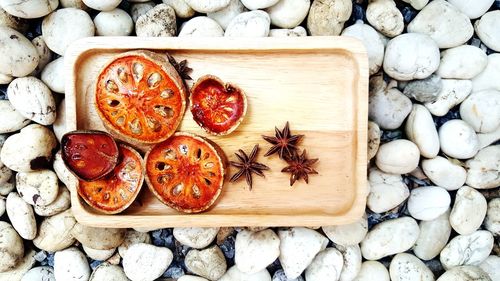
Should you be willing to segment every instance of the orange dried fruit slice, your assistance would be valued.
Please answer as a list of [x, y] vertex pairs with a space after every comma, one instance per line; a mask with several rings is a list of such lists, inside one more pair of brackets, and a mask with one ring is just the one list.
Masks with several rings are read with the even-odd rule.
[[242, 121], [247, 111], [247, 101], [246, 96], [240, 88], [233, 84], [229, 83], [225, 83], [218, 77], [211, 75], [206, 75], [199, 78], [191, 90], [191, 112], [196, 123], [206, 131], [211, 134], [216, 135], [227, 135], [236, 129]]
[[83, 200], [89, 205], [100, 212], [108, 214], [115, 214], [121, 212], [131, 205], [139, 193], [144, 181], [143, 169], [144, 163], [139, 153], [132, 148], [124, 144], [119, 144], [118, 147], [120, 155], [118, 163], [111, 173], [101, 179], [94, 181], [79, 181], [78, 189], [78, 193]]
[[108, 134], [101, 131], [82, 130], [70, 132], [64, 135], [61, 140], [62, 152], [62, 158], [65, 164], [72, 173], [81, 180], [88, 181], [96, 180], [103, 177], [111, 172], [117, 164], [119, 154], [117, 145], [113, 138]]
[[100, 72], [96, 83], [95, 96], [95, 103], [96, 109], [105, 127], [121, 139], [134, 145], [158, 143], [170, 137], [176, 130], [180, 123], [186, 108], [186, 90], [181, 78], [166, 57], [153, 52], [141, 50], [123, 53], [113, 58]]
[[145, 157], [145, 167], [146, 181], [150, 189], [161, 202], [174, 209], [182, 212], [191, 213], [196, 213], [204, 211], [211, 207], [220, 195], [223, 186], [225, 174], [225, 158], [222, 152], [216, 145], [201, 137], [186, 133], [176, 133], [174, 136], [161, 143], [157, 144], [148, 151]]

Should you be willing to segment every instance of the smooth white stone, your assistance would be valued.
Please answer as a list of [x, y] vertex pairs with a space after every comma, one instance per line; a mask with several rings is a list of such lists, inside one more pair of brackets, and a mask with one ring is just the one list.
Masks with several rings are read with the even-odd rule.
[[444, 274], [439, 277], [436, 281], [496, 281], [489, 278], [488, 274], [480, 268], [476, 266], [459, 266], [446, 271]]
[[278, 27], [283, 28], [293, 28], [297, 26], [305, 19], [308, 14], [310, 6], [310, 0], [281, 0], [274, 5], [266, 9], [267, 13], [269, 14], [272, 24]]
[[415, 169], [418, 165], [420, 157], [420, 152], [417, 146], [413, 142], [406, 140], [402, 139], [398, 139], [384, 144], [380, 146], [378, 152], [376, 156], [376, 164], [378, 168], [387, 173], [402, 174], [409, 173]]
[[360, 271], [362, 262], [362, 257], [359, 245], [353, 245], [344, 247], [344, 246], [337, 245], [337, 247], [343, 256], [344, 262], [341, 272], [340, 276], [339, 281], [353, 281]]
[[117, 248], [113, 248], [108, 250], [100, 250], [94, 249], [87, 247], [84, 245], [82, 245], [82, 247], [84, 251], [87, 256], [94, 260], [102, 261], [106, 260], [111, 257], [115, 253], [116, 249]]
[[408, 32], [420, 33], [429, 35], [437, 44], [439, 48], [449, 48], [456, 47], [465, 43], [471, 38], [474, 32], [474, 29], [469, 18], [455, 7], [446, 1], [444, 0], [434, 0], [424, 7], [410, 23], [407, 27]]
[[128, 248], [133, 245], [138, 243], [142, 243], [151, 244], [151, 238], [149, 234], [147, 233], [140, 232], [130, 229], [126, 231], [126, 232], [124, 240], [118, 248], [118, 251], [121, 257], [124, 257]]
[[24, 35], [9, 27], [5, 26], [0, 26], [0, 52], [3, 56], [0, 56], [0, 73], [10, 76], [21, 77], [28, 75], [35, 70], [39, 62], [39, 56], [36, 48]]
[[358, 275], [354, 280], [355, 281], [370, 281], [374, 280], [381, 281], [390, 281], [389, 273], [387, 269], [384, 265], [377, 261], [366, 261], [361, 264], [361, 269]]
[[278, 3], [281, 0], [241, 0], [241, 2], [244, 6], [250, 10], [254, 10], [263, 9], [270, 7]]
[[14, 132], [21, 129], [31, 122], [27, 119], [16, 110], [8, 100], [0, 100], [0, 120], [3, 120], [0, 123], [0, 134], [11, 133], [9, 132]]
[[217, 281], [236, 281], [234, 280], [243, 281], [271, 281], [271, 277], [268, 271], [265, 269], [257, 273], [253, 274], [246, 274], [240, 271], [237, 267], [238, 266], [234, 266], [228, 269], [228, 271]]
[[380, 128], [392, 130], [400, 127], [412, 109], [412, 103], [410, 99], [401, 93], [398, 89], [393, 88], [383, 91], [379, 91], [369, 96], [369, 119], [378, 124]]
[[49, 217], [45, 218], [41, 223], [39, 227], [37, 237], [33, 240], [33, 244], [38, 248], [46, 251], [53, 252], [62, 250], [68, 247], [73, 244], [75, 240], [71, 234], [71, 229], [75, 226], [76, 222], [71, 210], [67, 210], [59, 214]]
[[307, 32], [305, 28], [301, 26], [298, 26], [292, 29], [270, 29], [269, 36], [270, 37], [303, 37], [307, 36]]
[[184, 0], [192, 9], [200, 13], [206, 13], [215, 12], [220, 10], [228, 6], [230, 2], [230, 0], [211, 0], [207, 1], [191, 0]]
[[163, 247], [158, 247], [151, 245], [142, 243], [138, 243], [131, 246], [128, 250], [123, 258], [123, 266], [126, 276], [133, 281], [150, 281], [155, 280], [162, 275], [171, 263], [173, 259], [173, 255], [170, 249]]
[[489, 255], [487, 259], [480, 264], [479, 267], [483, 270], [489, 275], [492, 280], [500, 280], [500, 257], [495, 255]]
[[474, 92], [465, 99], [460, 106], [460, 115], [462, 119], [470, 125], [471, 125], [474, 130], [479, 133], [487, 133], [495, 131], [500, 125], [500, 91], [492, 90], [486, 90], [484, 91]]
[[481, 193], [471, 187], [465, 186], [457, 190], [455, 201], [450, 214], [450, 224], [457, 233], [464, 235], [470, 234], [477, 230], [481, 225], [486, 215], [487, 209], [487, 201]]
[[460, 46], [448, 49], [441, 52], [441, 59], [439, 67], [436, 73], [442, 78], [455, 79], [472, 79], [484, 70], [488, 62], [488, 58], [485, 52], [480, 48], [470, 45], [462, 45]]
[[455, 6], [458, 9], [463, 13], [467, 15], [470, 19], [475, 19], [480, 17], [487, 12], [490, 7], [491, 7], [495, 0], [477, 0], [473, 1], [467, 0], [448, 0], [448, 2]]
[[488, 204], [488, 206], [486, 218], [484, 222], [485, 228], [495, 235], [498, 236], [500, 235], [500, 198], [493, 198]]
[[[0, 221], [0, 251], [3, 255], [0, 255], [0, 272], [4, 272], [12, 269], [16, 267], [18, 263], [23, 256], [24, 250], [23, 240], [12, 226], [12, 225], [4, 221]], [[3, 280], [8, 280], [7, 278]]]
[[479, 265], [488, 257], [493, 247], [493, 243], [494, 243], [492, 234], [488, 231], [480, 230], [468, 235], [459, 235], [452, 239], [445, 248], [441, 251], [440, 258], [441, 263], [446, 270], [457, 266], [466, 265]]
[[296, 278], [310, 265], [317, 253], [325, 249], [328, 243], [328, 239], [314, 230], [300, 227], [297, 227], [286, 230], [282, 230], [277, 233], [281, 240], [280, 247], [280, 253], [279, 260], [288, 278]]
[[181, 37], [220, 37], [224, 36], [224, 31], [220, 25], [214, 20], [204, 16], [200, 16], [191, 19], [182, 25], [178, 36]]
[[90, 278], [91, 270], [89, 266], [88, 262], [84, 254], [75, 247], [72, 247], [65, 250], [61, 251], [55, 253], [54, 258], [54, 275], [57, 280], [74, 281], [87, 280]]
[[436, 185], [444, 188], [448, 190], [455, 190], [463, 186], [465, 182], [467, 174], [466, 170], [462, 166], [447, 159], [441, 156], [438, 156], [432, 159], [423, 159], [421, 165], [424, 172], [427, 177]]
[[417, 223], [412, 217], [401, 217], [396, 219], [385, 221], [375, 226], [367, 235], [361, 243], [361, 251], [364, 258], [368, 260], [375, 260], [398, 253], [404, 252], [412, 247], [417, 240], [420, 231]]
[[23, 275], [21, 281], [56, 281], [55, 278], [53, 268], [48, 266], [38, 266], [40, 267], [35, 267], [31, 269]]
[[307, 268], [305, 272], [305, 276], [306, 280], [311, 281], [334, 280], [339, 280], [343, 265], [343, 256], [337, 249], [333, 248], [327, 248], [316, 255], [316, 256], [309, 266]]
[[55, 101], [50, 90], [42, 81], [35, 77], [30, 76], [28, 77], [17, 78], [10, 83], [7, 89], [8, 98], [12, 105], [21, 115], [42, 125], [50, 125], [55, 121], [56, 115], [56, 106]]
[[384, 45], [382, 40], [376, 30], [369, 25], [363, 23], [360, 19], [355, 24], [348, 27], [343, 30], [341, 36], [347, 36], [356, 38], [362, 41], [367, 51], [369, 63], [369, 74], [372, 75], [378, 72], [381, 68], [384, 56]]
[[424, 104], [433, 116], [443, 116], [447, 114], [451, 108], [459, 104], [471, 93], [472, 87], [472, 82], [468, 80], [442, 79], [442, 88], [438, 95], [437, 99], [433, 102], [428, 102]]
[[429, 111], [422, 105], [418, 104], [414, 104], [411, 112], [408, 117], [406, 122], [405, 129], [408, 139], [415, 143], [418, 147], [422, 156], [427, 158], [431, 158], [436, 157], [440, 149], [438, 132], [437, 131], [432, 117]]
[[81, 244], [93, 249], [102, 250], [108, 250], [120, 246], [123, 242], [125, 238], [126, 229], [110, 228], [101, 228], [86, 226], [78, 223], [74, 225], [71, 231], [71, 235], [81, 243]]
[[225, 274], [227, 267], [226, 261], [224, 255], [220, 249], [217, 245], [216, 245], [209, 248], [202, 250], [193, 249], [188, 252], [186, 256], [184, 261], [185, 265], [189, 272], [192, 272], [197, 275], [201, 276], [210, 280], [217, 280]]
[[137, 36], [140, 37], [168, 37], [175, 36], [177, 32], [177, 25], [176, 21], [175, 12], [173, 8], [165, 4], [159, 4], [142, 15], [137, 19], [135, 27]]
[[270, 27], [270, 17], [266, 12], [259, 10], [242, 13], [232, 19], [228, 25], [225, 32], [224, 37], [267, 37], [269, 33]]
[[14, 228], [23, 239], [28, 240], [32, 240], [36, 237], [37, 231], [37, 226], [32, 206], [27, 203], [15, 192], [11, 192], [8, 196], [6, 202], [6, 208], [7, 214]]
[[95, 30], [94, 23], [88, 14], [82, 10], [74, 8], [62, 8], [64, 9], [59, 9], [44, 18], [42, 25], [42, 35], [48, 47], [54, 52], [62, 56], [63, 56], [70, 45], [79, 39], [94, 36]]
[[413, 255], [405, 253], [401, 253], [394, 256], [390, 264], [390, 274], [391, 280], [396, 281], [410, 280], [429, 281], [434, 281], [434, 275], [430, 269], [419, 259]]
[[417, 33], [407, 33], [398, 36], [390, 40], [387, 44], [383, 64], [383, 68], [386, 73], [393, 78], [400, 81], [407, 81], [417, 79], [423, 79], [428, 77], [439, 68], [440, 56], [438, 45], [428, 35]]
[[416, 188], [412, 189], [410, 196], [408, 200], [408, 210], [411, 216], [416, 219], [426, 221], [435, 219], [446, 212], [450, 208], [451, 198], [448, 192], [444, 188], [436, 186], [423, 186]]
[[476, 33], [481, 40], [486, 46], [495, 51], [500, 52], [500, 10], [495, 10], [487, 13], [482, 16], [479, 20], [475, 22], [475, 29]]
[[104, 12], [100, 12], [94, 19], [94, 24], [96, 28], [96, 35], [103, 36], [127, 36], [131, 34], [134, 28], [134, 23], [130, 15], [126, 12], [120, 9], [115, 9], [113, 10]]
[[105, 262], [101, 264], [96, 268], [95, 269], [90, 277], [89, 281], [117, 281], [128, 280], [127, 276], [126, 276], [122, 267]]
[[368, 231], [368, 223], [366, 214], [364, 214], [362, 218], [351, 224], [328, 226], [323, 226], [322, 229], [326, 236], [333, 242], [338, 245], [346, 246], [355, 245], [359, 243], [363, 240], [366, 235]]
[[121, 0], [108, 0], [104, 1], [100, 0], [82, 0], [86, 6], [99, 11], [110, 11], [116, 8], [121, 2]]
[[[136, 3], [131, 5], [130, 12], [131, 17], [134, 23], [136, 23], [139, 17], [145, 14], [150, 10], [153, 9], [156, 4], [157, 3], [155, 3], [151, 1], [147, 1], [149, 2], [140, 3]], [[171, 5], [167, 3], [169, 5], [173, 8], [173, 5]], [[178, 0], [181, 1], [183, 0]]]
[[43, 36], [39, 36], [34, 38], [31, 42], [36, 49], [39, 57], [39, 62], [37, 66], [34, 71], [29, 75], [31, 76], [38, 76], [48, 63], [52, 61], [52, 57], [53, 55], [43, 39]]
[[[208, 17], [214, 20], [225, 30], [228, 26], [232, 19], [239, 15], [247, 10], [240, 0], [231, 0], [228, 6], [216, 12], [211, 13], [207, 13], [207, 17]], [[255, 1], [251, 0], [253, 1], [251, 2], [257, 2]]]
[[480, 74], [476, 76], [472, 79], [472, 83], [473, 91], [476, 92], [483, 90], [492, 89], [500, 91], [500, 79], [496, 79], [500, 74], [500, 54], [496, 53], [488, 55], [488, 62], [486, 67]]
[[410, 193], [400, 174], [395, 174], [385, 173], [376, 168], [369, 169], [369, 176], [370, 192], [367, 198], [367, 205], [369, 209], [376, 213], [382, 213], [390, 210], [401, 204], [409, 197]]
[[451, 233], [451, 226], [449, 220], [450, 211], [449, 210], [440, 216], [433, 220], [426, 221], [422, 221], [419, 223], [420, 233], [416, 242], [413, 248], [413, 251], [417, 257], [423, 260], [430, 260], [438, 256], [447, 243]]
[[39, 18], [44, 16], [48, 14], [57, 8], [59, 1], [57, 0], [27, 0], [23, 1], [13, 0], [1, 0], [0, 5], [5, 11], [11, 15], [22, 18], [32, 19], [33, 18]]
[[64, 65], [64, 57], [60, 57], [47, 64], [41, 73], [41, 79], [53, 92], [60, 93], [64, 94], [65, 90], [65, 81], [66, 71]]
[[471, 158], [475, 156], [479, 150], [479, 141], [476, 134], [472, 128], [465, 122], [459, 119], [455, 119], [446, 122], [440, 127], [439, 131], [439, 135], [441, 150], [446, 154], [451, 157], [459, 159], [466, 159]]
[[219, 228], [208, 228], [190, 227], [185, 228], [174, 228], [173, 232], [174, 238], [182, 244], [188, 246], [192, 248], [200, 249], [205, 247], [209, 245], [215, 238], [218, 232], [219, 232]]
[[[244, 230], [238, 233], [236, 237], [235, 248], [235, 263], [239, 270], [245, 273], [253, 274], [263, 270], [277, 259], [280, 253], [279, 247], [280, 243], [279, 237], [270, 229], [255, 232]], [[254, 258], [258, 256], [260, 258]]]
[[189, 18], [195, 15], [196, 12], [187, 4], [185, 0], [162, 0], [163, 3], [168, 5], [172, 7], [175, 11], [176, 16], [180, 18]]

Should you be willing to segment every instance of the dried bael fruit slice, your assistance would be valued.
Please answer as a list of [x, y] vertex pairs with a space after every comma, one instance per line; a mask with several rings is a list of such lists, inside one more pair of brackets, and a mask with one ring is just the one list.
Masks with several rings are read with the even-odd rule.
[[96, 109], [105, 127], [115, 134], [121, 139], [135, 145], [157, 143], [167, 139], [173, 134], [180, 123], [186, 108], [186, 91], [182, 79], [166, 57], [149, 51], [132, 51], [115, 56], [103, 69], [98, 76], [95, 93], [95, 103]]
[[127, 145], [119, 144], [120, 157], [119, 162], [110, 174], [99, 180], [89, 182], [83, 181], [79, 181], [78, 193], [88, 205], [103, 213], [110, 214], [115, 214], [121, 212], [131, 205], [139, 193], [144, 181], [143, 169], [144, 163], [139, 153]]
[[186, 133], [177, 133], [166, 141], [158, 144], [151, 148], [147, 153], [145, 157], [146, 165], [146, 181], [150, 189], [160, 201], [174, 209], [182, 212], [191, 213], [195, 213], [204, 211], [214, 204], [221, 192], [225, 174], [225, 158], [220, 149], [205, 139], [201, 137]]
[[212, 75], [206, 75], [199, 78], [191, 90], [191, 112], [196, 123], [209, 133], [215, 135], [227, 135], [236, 129], [242, 121], [247, 111], [247, 100], [243, 91], [238, 87], [229, 83], [225, 83], [217, 77]]
[[96, 180], [103, 177], [111, 172], [117, 164], [119, 153], [117, 145], [112, 137], [107, 133], [100, 131], [85, 131], [83, 130], [70, 132], [64, 135], [61, 140], [62, 152], [62, 159], [70, 171], [81, 180], [88, 181]]

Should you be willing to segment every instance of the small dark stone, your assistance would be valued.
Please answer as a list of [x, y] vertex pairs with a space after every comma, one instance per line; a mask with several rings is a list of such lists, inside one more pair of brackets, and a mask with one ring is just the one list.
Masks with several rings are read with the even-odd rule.
[[460, 104], [450, 110], [447, 114], [441, 117], [439, 117], [433, 116], [434, 122], [437, 129], [438, 129], [445, 123], [451, 120], [456, 119], [460, 119], [461, 117], [459, 111]]
[[418, 13], [413, 7], [409, 6], [405, 6], [401, 11], [405, 24], [407, 24], [411, 22], [416, 16]]
[[367, 22], [366, 17], [366, 11], [364, 7], [362, 5], [358, 4], [354, 4], [353, 7], [353, 11], [350, 18], [347, 23], [347, 25], [351, 25], [356, 23], [356, 21], [361, 20], [364, 22]]
[[32, 170], [49, 169], [51, 168], [51, 159], [48, 158], [43, 156], [40, 156], [30, 161], [30, 167]]
[[367, 209], [366, 212], [367, 212], [368, 220], [368, 225], [369, 229], [373, 228], [376, 225], [382, 222], [389, 220], [398, 218], [404, 216], [407, 212], [407, 206], [406, 201], [401, 204], [393, 209], [384, 213], [378, 214], [380, 213], [375, 213]]
[[227, 260], [232, 260], [234, 259], [235, 251], [235, 237], [231, 235], [232, 236], [228, 236], [220, 246], [220, 248], [222, 251]]
[[[273, 275], [273, 281], [275, 276], [277, 272], [279, 276], [280, 275], [279, 270], [283, 271], [282, 268], [281, 264], [279, 260], [280, 259], [276, 259], [273, 263], [268, 266], [267, 267], [268, 272], [272, 275]], [[277, 279], [280, 280], [282, 279]], [[283, 279], [286, 280], [288, 279]]]
[[32, 40], [37, 37], [43, 34], [41, 29], [43, 18], [42, 16], [42, 18], [30, 20], [29, 23], [30, 23], [29, 26], [28, 30], [25, 35], [30, 40]]
[[90, 265], [91, 269], [93, 270], [101, 264], [103, 263], [103, 261], [93, 260], [91, 260]]
[[384, 143], [399, 139], [403, 138], [404, 133], [403, 132], [402, 130], [380, 130], [382, 131], [381, 142]]
[[424, 264], [433, 272], [434, 276], [438, 276], [442, 275], [445, 271], [441, 263], [438, 259], [431, 259], [433, 260], [425, 261], [424, 260]]
[[181, 277], [181, 276], [185, 275], [185, 272], [183, 268], [179, 265], [175, 263], [172, 263], [167, 270], [163, 273], [162, 277], [168, 278], [172, 278], [176, 279]]
[[8, 99], [7, 94], [7, 89], [8, 85], [0, 85], [0, 100], [4, 100]]
[[53, 267], [54, 265], [54, 253], [50, 253], [50, 251], [47, 255], [47, 258], [43, 261], [47, 263], [42, 263], [44, 262], [40, 263], [43, 265], [47, 265]]
[[153, 239], [153, 245], [161, 247], [167, 247], [172, 250], [176, 249], [175, 248], [174, 241], [172, 230], [170, 229], [164, 228], [166, 229], [161, 229], [153, 231], [151, 235]]

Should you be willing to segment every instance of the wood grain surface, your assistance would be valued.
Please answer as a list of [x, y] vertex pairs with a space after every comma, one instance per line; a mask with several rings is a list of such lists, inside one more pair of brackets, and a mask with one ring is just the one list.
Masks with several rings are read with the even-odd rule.
[[[361, 43], [354, 39], [342, 37], [272, 38], [231, 39], [227, 38], [170, 38], [95, 37], [77, 41], [66, 53], [66, 90], [67, 130], [84, 129], [105, 130], [93, 107], [93, 85], [102, 66], [116, 54], [135, 49], [148, 49], [161, 53], [168, 52], [178, 60], [187, 59], [193, 70], [191, 75], [194, 80], [205, 74], [211, 74], [238, 85], [246, 92], [248, 99], [248, 112], [242, 124], [232, 134], [222, 137], [211, 137], [195, 124], [188, 109], [178, 130], [191, 132], [208, 137], [220, 145], [230, 160], [235, 160], [234, 152], [241, 147], [248, 152], [257, 142], [262, 149], [257, 160], [271, 167], [265, 178], [255, 177], [253, 190], [249, 191], [244, 181], [230, 183], [227, 179], [219, 199], [209, 211], [199, 214], [182, 214], [162, 204], [144, 186], [137, 200], [123, 213], [115, 215], [105, 215], [97, 213], [77, 197], [76, 186], [70, 186], [73, 212], [78, 221], [87, 225], [107, 227], [148, 227], [152, 228], [186, 226], [310, 226], [342, 224], [349, 223], [359, 218], [364, 212], [367, 189], [366, 167], [367, 159], [368, 69], [366, 52]], [[289, 187], [289, 174], [280, 173], [285, 164], [275, 156], [266, 158], [262, 155], [271, 146], [262, 139], [261, 135], [273, 135], [275, 126], [281, 129], [286, 121], [290, 122], [292, 132], [306, 135], [301, 144], [311, 158], [321, 159], [315, 167], [319, 174], [310, 176], [309, 185], [301, 181]], [[232, 168], [228, 171], [232, 174], [236, 171]]]

